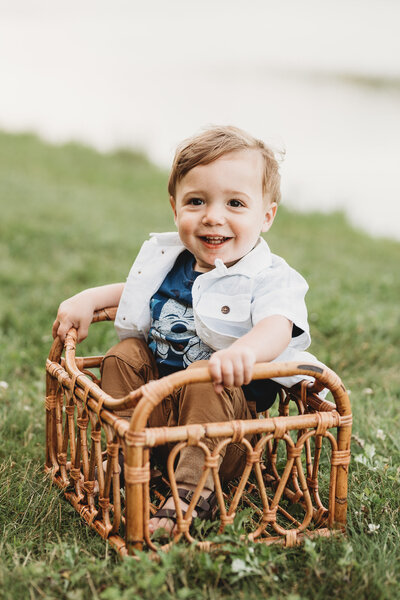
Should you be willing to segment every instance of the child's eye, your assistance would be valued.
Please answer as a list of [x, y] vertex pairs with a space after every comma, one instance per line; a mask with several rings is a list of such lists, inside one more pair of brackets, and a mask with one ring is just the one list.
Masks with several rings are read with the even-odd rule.
[[236, 208], [239, 207], [243, 206], [243, 203], [240, 201], [236, 199], [233, 199], [229, 201], [229, 205]]
[[187, 203], [195, 206], [199, 206], [205, 202], [200, 198], [197, 198], [193, 197], [195, 198], [190, 198]]

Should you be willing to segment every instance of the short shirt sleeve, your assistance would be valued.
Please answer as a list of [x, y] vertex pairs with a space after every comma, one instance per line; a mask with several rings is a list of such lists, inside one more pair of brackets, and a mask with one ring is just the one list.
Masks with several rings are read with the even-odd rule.
[[292, 339], [290, 346], [305, 350], [311, 343], [305, 300], [305, 296], [308, 290], [308, 285], [304, 278], [281, 258], [273, 255], [272, 265], [258, 276], [253, 289], [252, 310], [252, 320], [253, 326], [266, 317], [274, 315], [281, 315], [292, 321], [295, 326], [296, 335]]

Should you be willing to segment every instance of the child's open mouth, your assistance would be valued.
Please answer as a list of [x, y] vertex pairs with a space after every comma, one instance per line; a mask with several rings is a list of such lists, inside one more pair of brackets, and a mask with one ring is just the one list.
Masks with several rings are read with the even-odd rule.
[[232, 238], [228, 237], [218, 236], [200, 236], [201, 240], [208, 245], [217, 246], [221, 245]]

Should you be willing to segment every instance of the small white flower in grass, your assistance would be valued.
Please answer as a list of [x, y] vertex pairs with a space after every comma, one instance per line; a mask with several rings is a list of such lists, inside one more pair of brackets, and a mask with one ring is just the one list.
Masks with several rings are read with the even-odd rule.
[[378, 531], [380, 527], [380, 524], [369, 523], [368, 525], [369, 533], [374, 533]]
[[385, 440], [386, 436], [386, 435], [382, 429], [377, 429], [376, 436], [378, 439]]
[[372, 396], [374, 392], [372, 388], [366, 387], [363, 391], [364, 394], [370, 396], [371, 394]]
[[7, 390], [9, 386], [9, 384], [5, 381], [0, 381], [0, 389]]

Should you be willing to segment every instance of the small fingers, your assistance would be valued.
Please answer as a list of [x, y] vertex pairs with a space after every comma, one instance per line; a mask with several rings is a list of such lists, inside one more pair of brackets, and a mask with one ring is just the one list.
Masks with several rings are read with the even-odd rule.
[[216, 393], [221, 393], [225, 387], [230, 387], [234, 385], [235, 379], [235, 368], [232, 359], [228, 356], [224, 356], [224, 354], [216, 353], [210, 358], [209, 367], [210, 373]]
[[246, 385], [250, 383], [252, 379], [253, 372], [253, 368], [255, 363], [255, 359], [254, 356], [246, 356], [246, 357], [243, 362], [243, 381], [242, 385]]
[[255, 361], [255, 356], [254, 352], [250, 349], [246, 348], [235, 354], [232, 359], [234, 375], [234, 385], [238, 387], [246, 384], [250, 383], [252, 378], [253, 368]]
[[222, 382], [226, 387], [230, 387], [235, 384], [236, 372], [236, 366], [232, 359], [225, 357], [221, 364]]
[[88, 326], [80, 326], [77, 332], [77, 336], [78, 343], [80, 343], [85, 339], [87, 338], [88, 334]]
[[214, 385], [215, 389], [218, 393], [222, 392], [223, 387], [230, 387], [234, 386], [238, 387], [250, 383], [252, 378], [253, 368], [255, 361], [255, 354], [251, 348], [245, 348], [240, 350], [236, 349], [233, 351], [229, 349], [217, 352], [210, 358], [210, 372]]
[[217, 354], [213, 354], [209, 361], [209, 369], [211, 377], [214, 383], [214, 384], [218, 384], [222, 383], [221, 362]]
[[69, 319], [65, 320], [60, 320], [59, 325], [57, 332], [58, 337], [60, 338], [62, 342], [64, 342], [67, 334], [72, 327], [77, 327], [77, 325]]
[[222, 386], [230, 387], [234, 386], [239, 387], [243, 385], [248, 377], [248, 373], [252, 371], [250, 361], [244, 361], [242, 356], [239, 354], [234, 354], [230, 353], [220, 358], [221, 366]]

